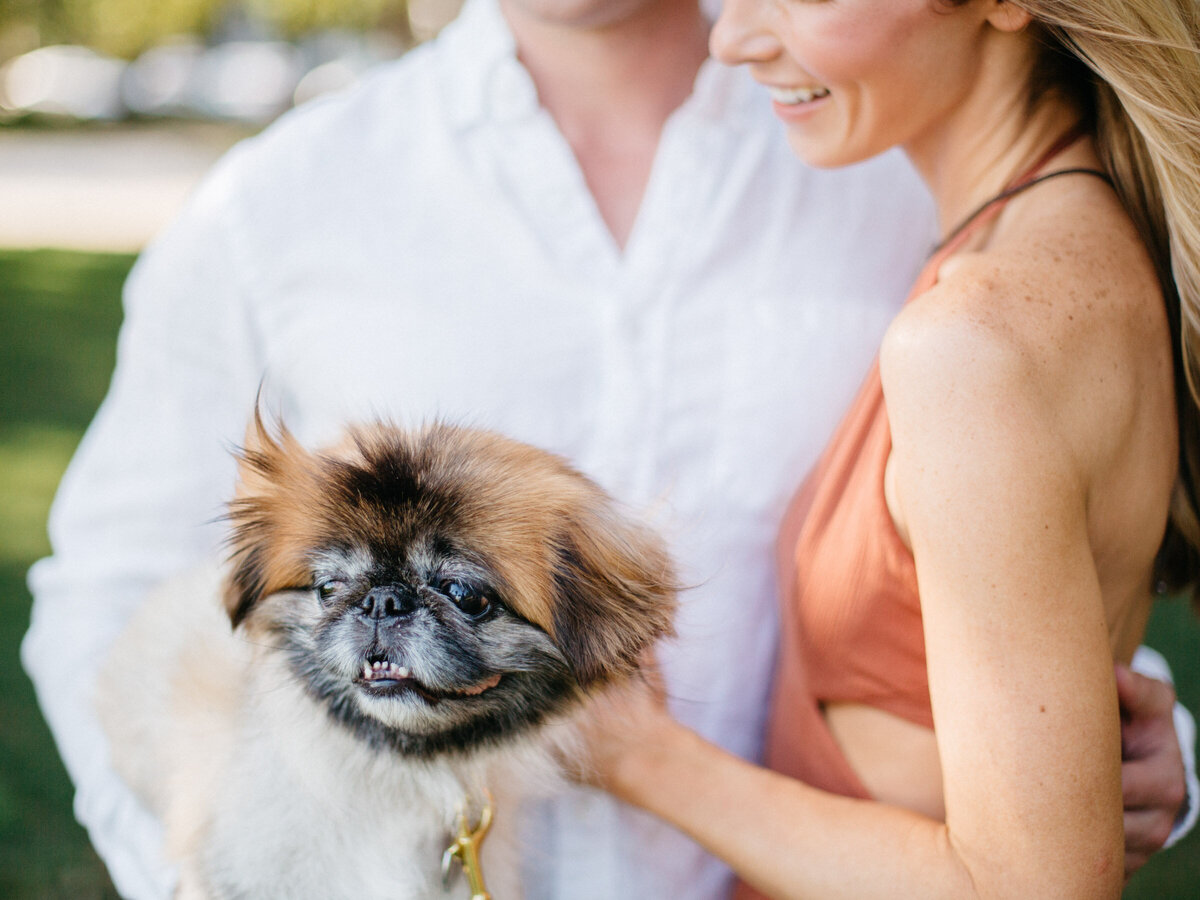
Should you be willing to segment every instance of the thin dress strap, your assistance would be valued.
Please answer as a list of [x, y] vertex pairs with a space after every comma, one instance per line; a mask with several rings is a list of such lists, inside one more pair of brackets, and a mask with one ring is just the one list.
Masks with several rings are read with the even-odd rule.
[[1044, 174], [1039, 174], [1051, 161], [1086, 135], [1086, 130], [1080, 125], [1076, 125], [1060, 138], [1028, 169], [997, 194], [978, 207], [937, 246], [919, 275], [909, 295], [910, 300], [936, 284], [939, 269], [946, 259], [962, 247], [978, 229], [994, 219], [1012, 197], [1044, 181], [1066, 175], [1085, 174], [1100, 178], [1111, 185], [1113, 180], [1105, 171], [1089, 168], [1071, 168]]

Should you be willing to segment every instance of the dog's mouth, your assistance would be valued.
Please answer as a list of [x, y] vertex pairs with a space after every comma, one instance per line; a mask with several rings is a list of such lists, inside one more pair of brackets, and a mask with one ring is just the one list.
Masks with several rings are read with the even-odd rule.
[[355, 682], [370, 695], [380, 697], [389, 697], [412, 693], [432, 705], [445, 700], [461, 700], [477, 697], [497, 686], [503, 677], [499, 674], [493, 675], [473, 685], [453, 690], [436, 690], [418, 681], [408, 668], [388, 661], [368, 661], [364, 662], [363, 668]]

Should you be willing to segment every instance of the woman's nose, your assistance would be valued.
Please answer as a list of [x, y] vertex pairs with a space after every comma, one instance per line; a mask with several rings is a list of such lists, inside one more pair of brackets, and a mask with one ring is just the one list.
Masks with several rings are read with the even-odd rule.
[[769, 61], [780, 53], [780, 44], [769, 24], [773, 0], [724, 0], [721, 12], [710, 34], [709, 45], [711, 56], [728, 65]]

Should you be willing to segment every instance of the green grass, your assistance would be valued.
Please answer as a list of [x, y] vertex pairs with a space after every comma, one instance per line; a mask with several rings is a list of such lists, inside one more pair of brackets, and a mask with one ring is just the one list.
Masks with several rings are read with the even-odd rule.
[[[119, 291], [132, 257], [50, 252], [0, 252], [0, 472], [0, 898], [98, 898], [115, 896], [105, 872], [71, 813], [71, 788], [17, 659], [18, 644], [27, 625], [30, 600], [24, 582], [25, 569], [48, 550], [44, 525], [52, 493], [73, 450], [108, 385], [120, 318]], [[1193, 710], [1200, 710], [1200, 623], [1181, 602], [1161, 602], [1151, 621], [1148, 642], [1166, 654], [1176, 674], [1181, 698]], [[1126, 900], [1182, 900], [1200, 895], [1200, 836], [1197, 832], [1171, 851], [1159, 855], [1136, 877], [1125, 893]]]
[[0, 252], [0, 470], [0, 723], [0, 898], [97, 898], [117, 896], [71, 810], [72, 791], [50, 736], [36, 708], [32, 689], [17, 661], [18, 645], [28, 623], [30, 599], [23, 579], [29, 565], [49, 550], [44, 526], [50, 500], [67, 461], [107, 387], [113, 363], [116, 331], [120, 323], [119, 289], [132, 262], [132, 257], [51, 252]]

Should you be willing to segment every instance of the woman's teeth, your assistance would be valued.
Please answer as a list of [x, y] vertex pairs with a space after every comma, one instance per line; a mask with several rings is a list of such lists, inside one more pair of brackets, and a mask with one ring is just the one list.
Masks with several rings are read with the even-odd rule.
[[829, 96], [830, 92], [828, 88], [821, 87], [811, 88], [786, 88], [769, 86], [768, 91], [773, 100], [779, 103], [787, 105], [795, 105], [809, 102]]

